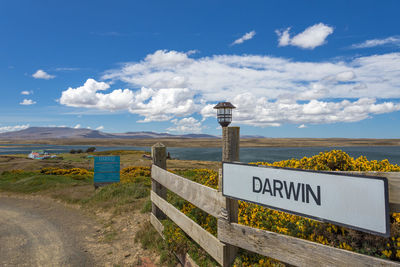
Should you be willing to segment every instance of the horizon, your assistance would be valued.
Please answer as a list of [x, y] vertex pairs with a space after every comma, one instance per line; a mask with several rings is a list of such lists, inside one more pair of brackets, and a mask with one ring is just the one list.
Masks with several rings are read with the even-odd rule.
[[108, 133], [149, 132], [175, 134], [205, 134], [220, 136], [221, 132], [213, 106], [222, 101], [228, 101], [235, 105], [232, 126], [241, 126], [241, 135], [257, 135], [269, 138], [368, 138], [389, 139], [398, 138], [400, 129], [400, 34], [398, 13], [400, 1], [338, 1], [332, 2], [308, 1], [253, 2], [244, 4], [239, 1], [204, 1], [200, 3], [151, 1], [141, 3], [116, 1], [111, 4], [107, 1], [83, 2], [74, 0], [67, 3], [25, 1], [3, 1], [0, 5], [0, 23], [8, 26], [0, 28], [4, 41], [0, 43], [0, 91], [0, 133], [26, 129], [30, 127], [63, 127], [98, 130]]
[[[30, 126], [30, 127], [23, 129], [13, 131], [1, 132], [0, 135], [4, 133], [4, 134], [18, 132], [28, 130], [32, 128], [47, 128], [51, 129], [58, 128], [64, 128], [74, 130], [82, 130], [95, 131], [104, 133], [109, 134], [126, 134], [131, 133], [135, 134], [138, 133], [161, 134], [170, 135], [173, 137], [179, 136], [194, 135], [207, 135], [218, 138], [222, 138], [222, 134], [213, 135], [209, 134], [201, 133], [199, 134], [191, 133], [175, 134], [166, 132], [146, 131], [139, 131], [117, 132], [105, 132], [101, 130], [92, 129], [88, 128], [74, 128], [66, 126]], [[272, 137], [257, 135], [253, 135], [241, 134], [240, 136], [241, 138], [268, 139], [350, 139], [359, 140], [366, 139], [377, 140], [381, 139], [386, 140], [384, 139], [400, 140], [400, 138], [367, 138], [369, 137], [362, 138], [340, 137], [328, 137], [324, 138], [304, 137]], [[167, 137], [160, 137], [163, 138], [169, 138]], [[117, 137], [113, 139], [118, 139]], [[10, 139], [6, 138], [5, 140]], [[126, 138], [121, 138], [124, 139]]]

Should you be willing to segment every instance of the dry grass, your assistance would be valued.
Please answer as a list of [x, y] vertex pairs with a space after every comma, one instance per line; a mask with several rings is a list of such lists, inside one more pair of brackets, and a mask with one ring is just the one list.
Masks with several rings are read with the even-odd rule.
[[[59, 155], [58, 159], [38, 160], [28, 159], [26, 155], [0, 155], [0, 172], [19, 169], [26, 171], [31, 171], [38, 170], [42, 168], [52, 167], [65, 169], [76, 168], [82, 168], [92, 170], [94, 166], [93, 165], [93, 158], [88, 158], [89, 154], [85, 153], [77, 154], [64, 153]], [[139, 151], [102, 151], [104, 152], [92, 153], [94, 155], [120, 155], [121, 163], [121, 169], [133, 166], [138, 166], [151, 167], [151, 160], [142, 156], [145, 155], [150, 156], [149, 152]], [[206, 168], [216, 170], [220, 167], [220, 162], [206, 161], [180, 160], [167, 160], [167, 165], [169, 169], [196, 168]]]

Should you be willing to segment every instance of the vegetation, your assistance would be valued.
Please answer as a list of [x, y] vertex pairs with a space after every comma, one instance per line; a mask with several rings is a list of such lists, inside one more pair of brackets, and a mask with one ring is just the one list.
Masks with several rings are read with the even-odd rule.
[[96, 148], [94, 147], [90, 147], [86, 149], [86, 153], [91, 153], [96, 151]]
[[[71, 149], [69, 153], [72, 154], [80, 154], [85, 152], [81, 149], [76, 149], [78, 150], [72, 149]], [[88, 152], [87, 150], [86, 152]]]
[[168, 248], [168, 243], [164, 241], [159, 234], [149, 222], [148, 222], [141, 227], [141, 228], [137, 233], [135, 237], [135, 242], [140, 242], [143, 248], [151, 250], [156, 251], [160, 254], [160, 263], [169, 266], [173, 267], [177, 266], [178, 262], [171, 248]]
[[381, 161], [373, 160], [369, 162], [365, 156], [360, 156], [359, 158], [355, 159], [351, 157], [346, 153], [340, 150], [333, 150], [329, 152], [321, 152], [317, 155], [310, 157], [304, 157], [301, 159], [295, 159], [285, 160], [277, 162], [272, 163], [264, 162], [257, 162], [251, 164], [279, 167], [295, 168], [313, 170], [336, 171], [368, 171], [391, 172], [396, 172], [400, 171], [400, 166], [391, 164], [389, 162], [387, 159]]
[[[121, 182], [103, 187], [95, 191], [92, 186], [93, 172], [90, 168], [64, 168], [60, 163], [58, 167], [42, 167], [38, 170], [32, 171], [15, 170], [3, 172], [0, 176], [0, 191], [8, 191], [22, 193], [52, 192], [53, 197], [69, 202], [79, 204], [85, 207], [110, 210], [114, 213], [120, 213], [135, 210], [143, 212], [151, 212], [151, 203], [148, 198], [151, 185], [150, 170], [149, 166], [132, 166], [121, 169]], [[384, 238], [345, 228], [269, 209], [253, 204], [239, 201], [239, 223], [245, 225], [309, 240], [315, 242], [378, 257], [400, 261], [400, 213], [391, 213], [391, 238]], [[188, 253], [202, 266], [216, 266], [216, 262], [175, 224], [169, 220], [163, 221], [165, 240], [161, 239], [156, 231], [148, 224], [138, 231], [136, 238], [146, 248], [158, 251], [161, 256], [161, 263], [173, 266], [176, 262], [172, 252]], [[318, 170], [369, 171], [400, 171], [400, 166], [391, 164], [387, 160], [379, 161], [368, 161], [364, 156], [354, 159], [340, 150], [334, 150], [308, 158], [287, 160], [273, 163], [259, 162], [252, 164], [282, 167]], [[171, 192], [168, 192], [168, 201], [212, 234], [216, 236], [217, 224], [216, 219]], [[205, 168], [191, 169], [174, 168], [173, 172], [209, 187], [218, 188], [218, 173], [214, 170]], [[236, 266], [260, 266], [283, 265], [276, 261], [241, 249], [235, 262]], [[131, 151], [112, 151], [107, 153], [129, 158], [134, 157], [140, 159], [143, 152]], [[71, 155], [67, 160], [76, 164], [86, 161], [86, 157]], [[106, 240], [115, 239], [115, 233], [111, 231]], [[94, 155], [107, 155], [106, 152], [93, 152]], [[177, 162], [175, 166], [180, 166]]]
[[67, 187], [83, 185], [89, 184], [91, 180], [90, 178], [82, 178], [82, 176], [72, 175], [68, 176], [60, 175], [48, 175], [40, 173], [39, 171], [35, 172], [26, 172], [19, 170], [15, 170], [13, 171], [5, 171], [1, 174], [0, 179], [0, 191], [8, 191], [20, 193], [32, 193], [46, 190], [50, 189], [54, 190]]

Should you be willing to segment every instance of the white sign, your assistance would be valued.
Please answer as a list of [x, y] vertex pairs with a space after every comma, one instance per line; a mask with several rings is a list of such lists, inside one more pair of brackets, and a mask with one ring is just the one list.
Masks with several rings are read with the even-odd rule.
[[279, 168], [249, 165], [223, 162], [223, 195], [234, 198], [251, 202], [271, 208], [344, 226], [355, 229], [388, 237], [390, 233], [388, 206], [388, 186], [386, 178], [351, 175]]

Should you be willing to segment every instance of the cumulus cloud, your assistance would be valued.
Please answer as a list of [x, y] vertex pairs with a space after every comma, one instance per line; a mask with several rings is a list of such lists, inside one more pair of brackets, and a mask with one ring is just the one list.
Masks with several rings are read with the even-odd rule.
[[304, 124], [302, 124], [298, 126], [299, 129], [306, 128], [308, 127]]
[[55, 78], [55, 76], [53, 75], [51, 75], [40, 69], [36, 71], [32, 76], [33, 78], [38, 79], [43, 79], [47, 80]]
[[95, 129], [97, 130], [103, 130], [104, 128], [104, 126], [100, 126]]
[[234, 41], [231, 45], [233, 45], [242, 44], [243, 42], [251, 39], [255, 36], [256, 32], [254, 30], [245, 34], [241, 37]]
[[28, 95], [33, 94], [33, 93], [32, 89], [31, 91], [22, 91], [21, 94], [24, 95]]
[[20, 105], [31, 105], [36, 104], [36, 102], [30, 99], [24, 99], [21, 103], [20, 101]]
[[6, 132], [15, 131], [23, 130], [29, 128], [30, 125], [28, 124], [24, 125], [8, 126], [4, 126], [0, 127], [0, 133]]
[[368, 118], [374, 114], [378, 114], [387, 113], [400, 110], [400, 104], [389, 102], [377, 103], [377, 100], [372, 98], [362, 98], [354, 101], [344, 100], [339, 102], [314, 100], [304, 103], [293, 102], [282, 100], [270, 101], [266, 98], [257, 98], [250, 93], [245, 93], [234, 98], [232, 103], [238, 108], [235, 113], [234, 120], [241, 123], [257, 126], [279, 126], [285, 123], [298, 124], [296, 123], [309, 124], [324, 124], [342, 122], [356, 122]]
[[369, 48], [378, 46], [391, 45], [400, 46], [400, 37], [398, 36], [391, 36], [393, 37], [389, 37], [382, 39], [375, 39], [367, 40], [361, 43], [357, 44], [354, 44], [350, 47], [355, 49], [358, 48]]
[[[204, 119], [215, 116], [214, 105], [220, 101], [229, 101], [237, 106], [233, 122], [259, 126], [278, 126], [286, 123], [301, 124], [311, 124], [359, 121], [376, 114], [393, 112], [399, 110], [399, 104], [392, 99], [400, 97], [400, 53], [393, 53], [354, 58], [348, 61], [317, 62], [297, 61], [269, 56], [251, 55], [219, 55], [193, 59], [188, 53], [160, 50], [147, 56], [141, 61], [124, 64], [121, 68], [107, 71], [102, 78], [107, 82], [99, 82], [89, 78], [82, 86], [65, 90], [60, 99], [60, 103], [69, 106], [108, 110], [125, 110], [143, 117], [142, 122], [175, 120], [177, 124], [183, 118], [189, 118], [195, 114], [200, 114]], [[131, 89], [111, 89], [109, 84], [117, 81], [125, 82]], [[176, 125], [170, 129], [179, 129]]]
[[115, 111], [118, 110], [126, 109], [130, 106], [130, 102], [133, 98], [133, 94], [131, 90], [125, 89], [126, 90], [119, 89], [107, 94], [101, 93], [97, 91], [104, 91], [110, 88], [110, 85], [104, 82], [98, 82], [93, 79], [89, 79], [83, 84], [85, 85], [75, 88], [69, 88], [65, 91], [63, 91], [60, 99], [59, 100], [60, 103], [68, 106], [77, 107], [95, 108]]
[[107, 90], [110, 86], [104, 82], [98, 82], [92, 79], [88, 79], [83, 86], [75, 88], [70, 88], [63, 92], [59, 102], [64, 105], [75, 107], [79, 107], [94, 108], [113, 111], [120, 110], [128, 110], [132, 113], [139, 114], [146, 118], [141, 122], [158, 121], [170, 120], [173, 116], [184, 116], [192, 113], [195, 108], [193, 98], [195, 94], [186, 88], [168, 88], [155, 90], [144, 87], [134, 92], [128, 89], [116, 89], [109, 93], [99, 93], [98, 91]]
[[167, 131], [170, 132], [189, 133], [201, 133], [202, 129], [202, 127], [201, 122], [192, 117], [187, 117], [189, 118], [183, 118], [179, 120], [177, 118], [170, 121], [176, 126], [168, 128], [167, 127]]
[[290, 45], [299, 47], [305, 49], [313, 49], [326, 43], [326, 38], [334, 31], [333, 27], [328, 26], [322, 23], [319, 23], [309, 27], [302, 32], [290, 38], [290, 28], [283, 30], [277, 30], [275, 31], [278, 36], [279, 46], [286, 46]]

